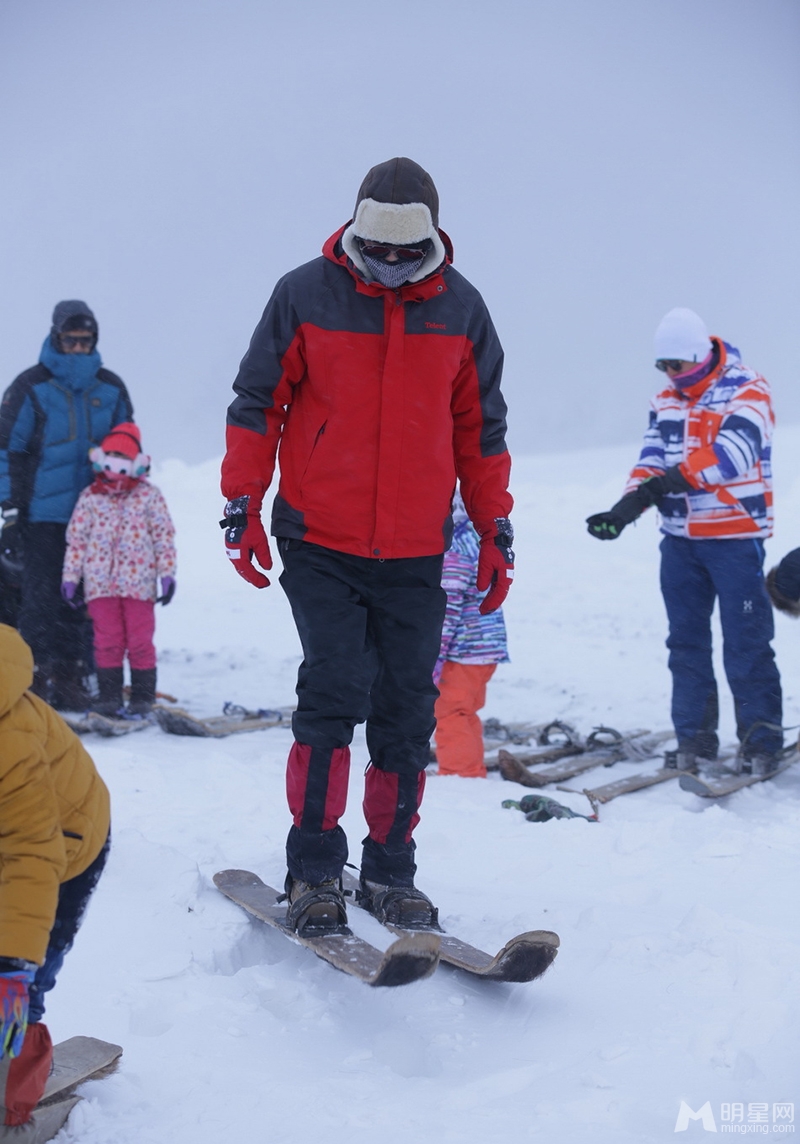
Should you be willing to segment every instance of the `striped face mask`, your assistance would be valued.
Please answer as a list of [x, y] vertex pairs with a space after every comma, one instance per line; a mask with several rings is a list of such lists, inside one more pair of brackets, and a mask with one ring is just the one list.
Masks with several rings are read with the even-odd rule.
[[362, 256], [373, 278], [388, 288], [395, 289], [399, 287], [418, 271], [424, 261], [425, 255], [413, 261], [405, 260], [392, 263], [371, 257], [363, 251]]

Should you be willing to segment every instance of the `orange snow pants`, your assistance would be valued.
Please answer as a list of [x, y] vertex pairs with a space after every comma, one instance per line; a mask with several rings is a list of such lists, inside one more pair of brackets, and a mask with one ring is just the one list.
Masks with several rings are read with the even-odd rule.
[[436, 752], [440, 774], [454, 774], [466, 777], [486, 777], [482, 730], [482, 725], [477, 713], [486, 703], [486, 686], [496, 669], [497, 664], [467, 664], [445, 661], [438, 686], [440, 693], [435, 706], [436, 729], [435, 734]]

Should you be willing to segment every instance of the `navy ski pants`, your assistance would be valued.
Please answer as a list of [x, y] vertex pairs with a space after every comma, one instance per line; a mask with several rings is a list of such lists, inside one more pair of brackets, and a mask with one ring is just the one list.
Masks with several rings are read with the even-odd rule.
[[101, 851], [85, 871], [60, 885], [56, 914], [43, 964], [39, 967], [30, 988], [29, 1024], [40, 1022], [45, 1010], [44, 995], [53, 988], [65, 957], [72, 946], [76, 934], [83, 920], [90, 898], [96, 887], [104, 868], [110, 847], [110, 834]]
[[773, 753], [781, 748], [782, 693], [779, 673], [770, 641], [774, 638], [773, 615], [763, 578], [764, 545], [760, 539], [688, 539], [666, 535], [661, 542], [661, 586], [669, 621], [669, 666], [673, 679], [672, 720], [681, 748], [712, 759], [718, 751], [718, 697], [712, 662], [711, 615], [718, 598], [723, 636], [723, 659], [726, 676], [734, 699], [738, 739], [745, 744], [744, 754]]
[[290, 602], [304, 653], [297, 684], [298, 706], [292, 720], [295, 742], [288, 761], [287, 792], [294, 821], [287, 842], [287, 861], [291, 877], [313, 884], [339, 877], [348, 855], [346, 838], [338, 822], [345, 809], [349, 771], [349, 748], [355, 725], [365, 721], [370, 761], [365, 780], [364, 812], [369, 832], [363, 843], [362, 872], [369, 880], [391, 885], [412, 885], [415, 872], [413, 830], [417, 823], [434, 724], [434, 706], [438, 693], [432, 677], [439, 650], [447, 597], [441, 586], [443, 556], [382, 560], [358, 557], [292, 538], [278, 541], [284, 568], [279, 580]]

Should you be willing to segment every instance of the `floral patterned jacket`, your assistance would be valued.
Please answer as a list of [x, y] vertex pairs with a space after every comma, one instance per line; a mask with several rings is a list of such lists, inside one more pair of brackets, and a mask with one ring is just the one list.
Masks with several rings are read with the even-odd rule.
[[176, 575], [176, 559], [173, 524], [164, 497], [158, 489], [143, 479], [130, 491], [119, 494], [106, 493], [95, 483], [81, 493], [67, 528], [67, 547], [62, 579], [75, 582], [84, 581], [84, 595], [87, 601], [102, 597], [122, 597], [150, 601], [156, 601], [158, 578]]

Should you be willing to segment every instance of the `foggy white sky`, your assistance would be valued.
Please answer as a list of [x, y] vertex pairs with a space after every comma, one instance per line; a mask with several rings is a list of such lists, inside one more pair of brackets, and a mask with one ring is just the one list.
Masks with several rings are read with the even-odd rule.
[[0, 274], [0, 389], [36, 360], [57, 299], [84, 297], [99, 316], [103, 362], [126, 379], [152, 456], [199, 460], [221, 453], [225, 412], [238, 363], [277, 277], [318, 254], [324, 239], [351, 216], [356, 189], [371, 164], [406, 153], [431, 171], [441, 194], [441, 224], [454, 240], [457, 267], [484, 293], [505, 347], [511, 450], [526, 453], [635, 439], [644, 425], [647, 400], [660, 378], [652, 368], [652, 331], [665, 310], [689, 305], [773, 382], [780, 420], [800, 420], [797, 356], [800, 157], [800, 4], [793, 0], [297, 0], [0, 0]]

